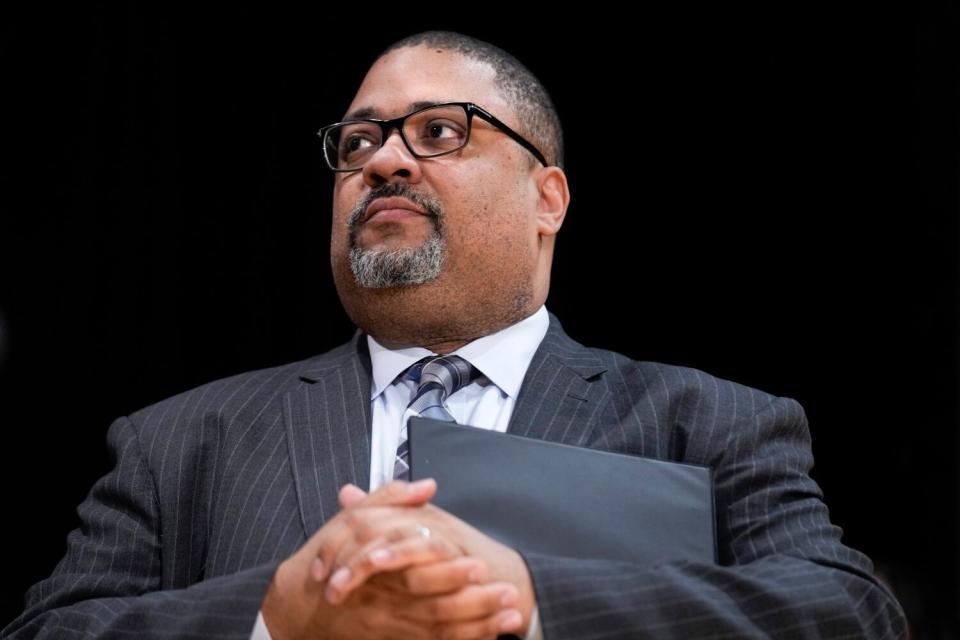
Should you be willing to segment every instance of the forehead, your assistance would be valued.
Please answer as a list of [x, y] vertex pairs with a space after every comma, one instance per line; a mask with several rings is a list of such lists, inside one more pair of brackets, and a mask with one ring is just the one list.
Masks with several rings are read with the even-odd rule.
[[453, 51], [418, 46], [394, 50], [379, 59], [369, 70], [347, 112], [348, 117], [360, 112], [369, 117], [390, 118], [405, 114], [413, 109], [417, 103], [425, 103], [455, 101], [473, 102], [487, 109], [505, 121], [512, 120], [511, 110], [495, 85], [495, 72], [489, 64], [468, 58]]

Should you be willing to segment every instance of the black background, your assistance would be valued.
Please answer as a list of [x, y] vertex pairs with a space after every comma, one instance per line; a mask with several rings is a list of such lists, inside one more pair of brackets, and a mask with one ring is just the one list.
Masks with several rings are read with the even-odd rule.
[[817, 464], [814, 474], [848, 543], [867, 552], [899, 594], [920, 637], [943, 637], [956, 630], [957, 554], [958, 53], [956, 8], [935, 3], [907, 14], [828, 7], [642, 11], [630, 18], [595, 11], [587, 17], [544, 6], [538, 18], [521, 23], [473, 5], [468, 19], [446, 20], [435, 8], [397, 8], [393, 13], [256, 10], [80, 9], [9, 14], [2, 22], [3, 181], [0, 235], [0, 415], [3, 437], [4, 572], [0, 622], [17, 615], [26, 586], [48, 574], [64, 550], [65, 535], [77, 522], [74, 508], [109, 465], [103, 439], [111, 419], [213, 378], [305, 357], [339, 344], [353, 332], [335, 296], [328, 264], [330, 176], [322, 166], [315, 130], [341, 116], [375, 53], [398, 37], [428, 28], [452, 28], [492, 41], [523, 59], [551, 91], [566, 127], [572, 204], [559, 241], [549, 306], [576, 340], [636, 357], [685, 364], [802, 401], [809, 415]]

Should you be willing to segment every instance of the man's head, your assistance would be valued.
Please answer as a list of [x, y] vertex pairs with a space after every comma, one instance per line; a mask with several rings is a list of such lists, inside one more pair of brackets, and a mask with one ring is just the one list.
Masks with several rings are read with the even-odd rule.
[[[463, 103], [411, 115], [402, 126], [370, 124], [350, 130], [337, 141], [342, 169], [363, 164], [359, 170], [335, 173], [331, 255], [334, 277], [342, 302], [354, 322], [382, 342], [449, 349], [502, 328], [534, 312], [546, 299], [555, 233], [561, 226], [569, 199], [566, 178], [556, 163], [562, 160], [562, 134], [549, 97], [534, 77], [513, 58], [493, 46], [456, 34], [430, 32], [399, 41], [378, 58], [369, 71], [343, 120], [370, 118], [392, 120], [438, 103]], [[461, 127], [469, 121], [469, 141], [457, 149], [467, 132]], [[533, 148], [544, 155], [547, 166], [535, 157]]]

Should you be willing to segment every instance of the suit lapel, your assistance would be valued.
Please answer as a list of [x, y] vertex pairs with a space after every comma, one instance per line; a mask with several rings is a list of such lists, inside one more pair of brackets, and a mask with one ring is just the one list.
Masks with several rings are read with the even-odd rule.
[[[365, 336], [358, 331], [351, 342], [319, 358], [300, 376], [304, 384], [284, 397], [284, 417], [291, 462], [304, 532], [308, 538], [339, 511], [337, 496], [341, 485], [352, 483], [366, 490], [369, 485], [371, 423], [370, 398], [371, 372]], [[602, 409], [609, 399], [609, 390], [601, 375], [608, 369], [598, 355], [568, 337], [552, 313], [549, 328], [528, 369], [508, 427], [508, 433], [580, 446], [587, 444], [600, 419]]]
[[337, 495], [341, 486], [350, 482], [366, 490], [369, 484], [371, 418], [370, 409], [370, 367], [365, 338], [358, 332], [350, 343], [325, 355], [300, 377], [304, 384], [300, 388], [287, 394], [284, 400], [284, 415], [290, 456], [303, 527], [308, 538], [339, 511]]
[[601, 410], [609, 396], [609, 391], [601, 376], [608, 369], [598, 355], [569, 338], [565, 333], [556, 317], [550, 314], [550, 325], [548, 331], [535, 354], [528, 369], [509, 424], [508, 433], [580, 446], [588, 442], [591, 431], [601, 415]]

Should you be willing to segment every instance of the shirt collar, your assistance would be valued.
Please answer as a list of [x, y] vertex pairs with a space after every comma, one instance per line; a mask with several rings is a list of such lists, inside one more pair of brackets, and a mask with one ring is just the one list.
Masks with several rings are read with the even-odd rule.
[[[544, 305], [538, 311], [517, 323], [497, 332], [474, 340], [454, 352], [464, 358], [478, 369], [506, 395], [516, 398], [527, 369], [549, 326], [549, 317]], [[409, 347], [398, 349], [389, 349], [381, 345], [372, 336], [366, 335], [372, 364], [372, 386], [371, 399], [375, 399], [407, 369], [422, 358], [435, 354], [424, 347]]]

